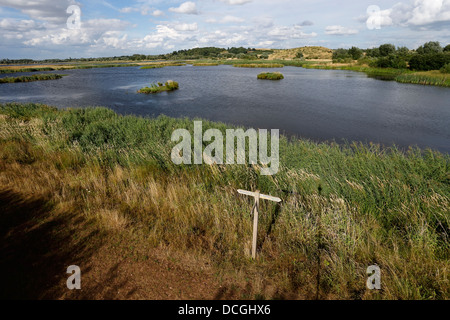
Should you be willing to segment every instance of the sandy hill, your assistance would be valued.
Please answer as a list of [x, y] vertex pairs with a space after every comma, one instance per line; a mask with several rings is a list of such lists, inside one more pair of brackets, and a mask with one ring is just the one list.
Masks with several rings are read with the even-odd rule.
[[309, 47], [305, 47], [290, 49], [276, 49], [272, 55], [268, 58], [273, 60], [280, 59], [294, 59], [297, 55], [298, 52], [302, 52], [305, 58], [305, 59], [309, 59], [332, 60], [332, 50], [328, 48], [316, 46]]

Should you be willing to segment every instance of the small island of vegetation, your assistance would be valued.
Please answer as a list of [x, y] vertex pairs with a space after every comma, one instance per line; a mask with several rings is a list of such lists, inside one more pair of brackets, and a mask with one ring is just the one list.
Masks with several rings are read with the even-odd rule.
[[264, 80], [280, 80], [284, 79], [284, 77], [281, 73], [277, 72], [273, 73], [262, 73], [257, 76], [257, 79]]
[[8, 77], [0, 78], [0, 84], [3, 83], [11, 83], [28, 82], [39, 81], [50, 80], [54, 80], [61, 79], [61, 78], [66, 75], [52, 74], [40, 74], [36, 75], [27, 76], [13, 77]]
[[178, 82], [177, 82], [170, 80], [164, 84], [160, 82], [156, 84], [151, 84], [150, 87], [146, 87], [139, 90], [138, 93], [151, 94], [153, 94], [166, 91], [172, 91], [176, 90], [180, 87], [179, 86]]
[[198, 66], [219, 66], [219, 63], [195, 63], [192, 65], [197, 67]]
[[236, 64], [232, 65], [235, 67], [244, 68], [282, 68], [285, 66], [282, 64], [274, 63], [270, 64], [264, 63], [255, 63], [253, 64]]

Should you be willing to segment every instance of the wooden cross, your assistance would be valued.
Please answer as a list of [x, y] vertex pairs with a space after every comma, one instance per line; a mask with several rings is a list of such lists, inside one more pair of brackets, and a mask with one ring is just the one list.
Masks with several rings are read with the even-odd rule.
[[252, 253], [252, 258], [256, 260], [257, 238], [258, 223], [259, 213], [259, 203], [260, 199], [267, 200], [279, 203], [282, 201], [280, 198], [270, 196], [262, 194], [260, 194], [260, 191], [253, 192], [242, 190], [237, 190], [239, 194], [255, 197], [255, 203], [252, 209], [251, 214], [254, 214], [253, 230]]

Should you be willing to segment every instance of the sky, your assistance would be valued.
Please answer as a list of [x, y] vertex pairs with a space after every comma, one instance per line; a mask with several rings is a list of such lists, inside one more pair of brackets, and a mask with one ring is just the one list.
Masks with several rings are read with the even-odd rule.
[[440, 41], [442, 45], [450, 44], [450, 0], [249, 0], [140, 0], [128, 1], [106, 0], [0, 0], [0, 59], [10, 59], [27, 58], [31, 59], [97, 57], [115, 56], [137, 54], [154, 54], [169, 53], [176, 50], [211, 46], [226, 47], [276, 48], [280, 49], [307, 46], [323, 46], [334, 49], [352, 47], [369, 48], [389, 43], [414, 49], [428, 41]]

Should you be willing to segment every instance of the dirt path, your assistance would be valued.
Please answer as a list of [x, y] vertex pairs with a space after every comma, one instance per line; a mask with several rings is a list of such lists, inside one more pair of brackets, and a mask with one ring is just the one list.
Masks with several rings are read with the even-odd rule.
[[[166, 250], [129, 247], [128, 242], [107, 234], [103, 234], [90, 223], [75, 213], [63, 212], [56, 213], [45, 198], [29, 197], [10, 190], [0, 191], [0, 272], [5, 278], [0, 288], [0, 299], [160, 299], [229, 299], [237, 296], [234, 291], [220, 285], [219, 281], [214, 277], [212, 269], [206, 265], [188, 258], [173, 258]], [[66, 268], [71, 265], [78, 265], [81, 269], [82, 290], [69, 291], [66, 286], [66, 280], [70, 275], [66, 274]]]

